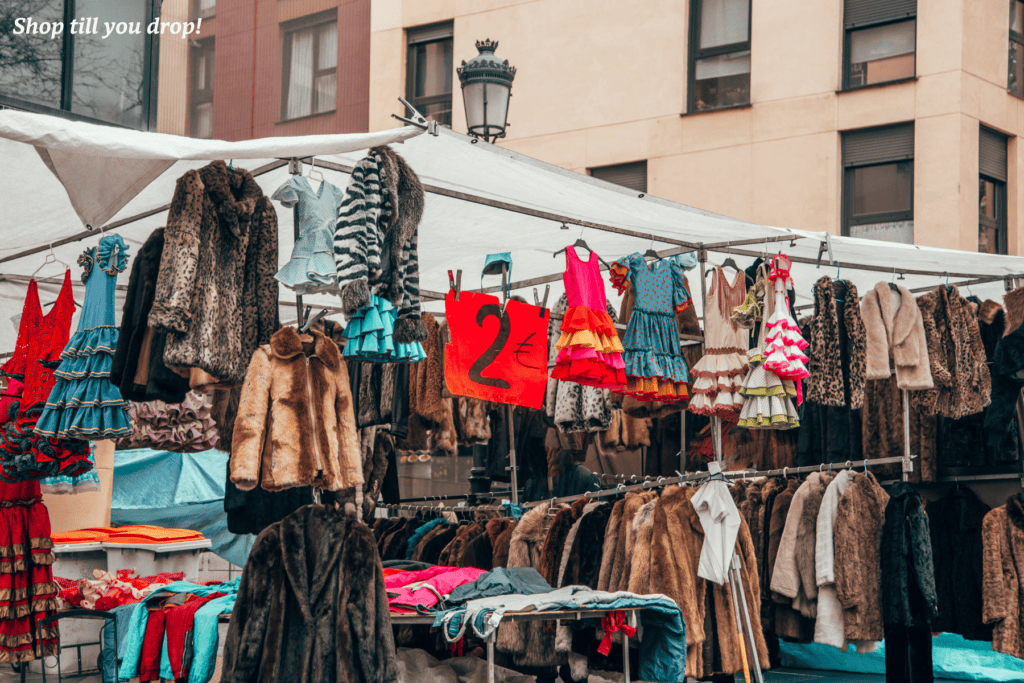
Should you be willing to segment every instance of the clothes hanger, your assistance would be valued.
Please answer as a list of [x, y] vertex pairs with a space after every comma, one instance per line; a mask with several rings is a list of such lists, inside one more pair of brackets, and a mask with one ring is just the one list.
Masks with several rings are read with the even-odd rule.
[[581, 231], [581, 235], [570, 247], [566, 247], [558, 250], [553, 253], [553, 258], [557, 258], [560, 253], [567, 251], [567, 249], [581, 247], [586, 249], [597, 257], [600, 263], [604, 265], [606, 269], [610, 269], [610, 265], [590, 248], [586, 241], [582, 239], [582, 229]]
[[655, 260], [660, 260], [661, 258], [658, 254], [653, 248], [653, 239], [648, 249], [644, 252], [643, 257], [644, 259], [651, 258]]
[[70, 266], [58, 258], [53, 250], [53, 246], [52, 242], [49, 246], [49, 251], [41, 265], [30, 277], [33, 278], [44, 268], [48, 265], [56, 263], [64, 266], [66, 270], [70, 270]]
[[740, 268], [732, 257], [728, 257], [722, 262], [721, 267], [723, 268], [727, 267], [731, 267], [738, 272], [743, 270]]
[[892, 278], [888, 284], [889, 288], [894, 292], [898, 292], [899, 290], [898, 286], [894, 282], [896, 275], [896, 270], [894, 266]]
[[311, 179], [315, 179], [314, 174], [319, 177], [321, 184], [325, 181], [323, 174], [315, 169], [315, 155], [311, 159], [311, 164], [309, 173], [307, 174], [307, 178]]

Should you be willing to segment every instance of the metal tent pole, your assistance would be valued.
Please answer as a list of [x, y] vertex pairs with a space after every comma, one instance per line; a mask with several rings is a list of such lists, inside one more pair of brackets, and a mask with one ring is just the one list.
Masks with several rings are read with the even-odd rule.
[[913, 471], [913, 466], [912, 457], [910, 451], [910, 427], [909, 423], [910, 417], [909, 395], [907, 390], [902, 390], [903, 418], [904, 446], [904, 450], [902, 466], [902, 481], [906, 482], [909, 478], [909, 474]]

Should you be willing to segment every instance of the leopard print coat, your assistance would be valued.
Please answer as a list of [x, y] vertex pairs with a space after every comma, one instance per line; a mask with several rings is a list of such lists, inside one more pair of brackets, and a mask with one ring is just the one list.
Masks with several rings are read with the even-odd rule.
[[[856, 285], [847, 281], [833, 281], [829, 276], [823, 276], [814, 284], [815, 314], [809, 324], [809, 375], [806, 399], [826, 406], [860, 409], [863, 405], [866, 373], [866, 335]], [[843, 305], [843, 319], [839, 320], [837, 308], [837, 287]]]
[[167, 331], [164, 360], [169, 367], [202, 369], [226, 385], [240, 385], [245, 379], [250, 359], [258, 346], [268, 343], [278, 327], [278, 285], [274, 277], [278, 267], [278, 228], [276, 214], [270, 202], [251, 175], [243, 169], [229, 169], [223, 161], [215, 161], [201, 169], [188, 171], [178, 180], [164, 233], [165, 240], [149, 322], [158, 331]]

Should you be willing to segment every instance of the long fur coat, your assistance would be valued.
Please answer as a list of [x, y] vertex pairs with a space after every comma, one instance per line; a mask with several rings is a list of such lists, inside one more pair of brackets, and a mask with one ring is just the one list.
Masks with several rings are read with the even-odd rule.
[[991, 379], [976, 315], [970, 303], [960, 295], [957, 287], [941, 285], [934, 290], [920, 297], [918, 301], [925, 327], [931, 373], [935, 384], [934, 388], [912, 394], [915, 405], [927, 414], [935, 414], [955, 419], [980, 412], [991, 403]]
[[777, 635], [791, 641], [810, 642], [812, 626], [809, 620], [793, 609], [790, 598], [772, 593], [771, 586], [785, 529], [794, 497], [801, 484], [798, 479], [786, 479], [782, 488], [775, 495], [768, 523], [767, 553], [765, 557], [765, 577], [762, 583], [764, 595], [772, 598], [764, 601], [769, 604], [765, 609], [765, 618]]
[[[862, 419], [861, 433], [863, 445], [863, 455], [856, 457], [877, 458], [900, 457], [904, 455], [903, 404], [902, 391], [898, 388], [896, 376], [885, 379], [867, 381]], [[937, 475], [938, 453], [938, 417], [924, 413], [911, 397], [910, 416], [910, 453], [919, 456], [913, 462], [914, 471], [910, 475], [911, 482], [934, 481]], [[900, 463], [879, 466], [874, 471], [882, 480], [902, 477], [902, 469]]]
[[279, 490], [294, 486], [314, 486], [333, 491], [364, 484], [360, 440], [356, 429], [349, 378], [337, 345], [315, 329], [303, 338], [294, 328], [286, 327], [277, 332], [268, 344], [259, 348], [253, 356], [243, 389], [234, 431], [230, 461], [231, 480], [241, 489], [247, 490], [259, 485], [268, 490]]
[[393, 336], [397, 343], [424, 341], [427, 333], [419, 319], [420, 307], [418, 252], [418, 226], [424, 209], [425, 195], [418, 177], [402, 157], [387, 146], [371, 148], [368, 156], [361, 160], [354, 169], [339, 214], [334, 237], [334, 252], [343, 309], [348, 315], [370, 304], [371, 293], [391, 301], [399, 310]]
[[625, 500], [615, 502], [610, 513], [603, 537], [601, 559], [598, 580], [597, 589], [601, 591], [608, 591], [610, 585], [612, 570], [615, 560], [615, 555], [618, 544], [618, 536], [621, 530], [622, 516]]
[[[826, 406], [859, 409], [863, 404], [865, 373], [865, 327], [862, 318], [856, 286], [847, 281], [835, 281], [824, 275], [814, 285], [815, 313], [809, 325], [808, 352], [810, 377], [807, 382], [807, 400]], [[840, 299], [843, 306], [836, 306]]]
[[252, 176], [243, 169], [229, 169], [223, 161], [215, 161], [201, 169], [188, 171], [178, 180], [164, 233], [165, 242], [149, 322], [157, 331], [167, 331], [164, 361], [170, 366], [199, 369], [227, 385], [243, 383], [249, 361], [258, 346], [267, 343], [278, 328], [278, 283], [274, 278], [278, 264], [278, 228], [275, 210]]
[[594, 589], [598, 588], [599, 576], [603, 558], [596, 550], [602, 547], [613, 506], [606, 502], [598, 505], [592, 510], [584, 514], [580, 520], [578, 529], [568, 556], [562, 581], [562, 585], [585, 585]]
[[227, 683], [273, 683], [281, 681], [301, 681], [312, 683], [398, 683], [398, 670], [383, 574], [371, 531], [363, 524], [332, 508], [315, 505], [304, 507], [263, 531], [255, 542], [243, 572], [224, 647], [222, 682]]
[[1020, 594], [1021, 586], [1024, 581], [1024, 506], [1018, 493], [1008, 498], [1006, 504], [990, 511], [983, 520], [983, 619], [985, 623], [994, 625], [993, 638], [993, 649], [998, 652], [1009, 654], [1020, 659], [1024, 657], [1024, 610], [1021, 605]]
[[458, 447], [453, 400], [442, 395], [445, 384], [442, 362], [444, 347], [441, 337], [440, 325], [431, 313], [425, 313], [421, 315], [423, 327], [426, 333], [423, 345], [427, 358], [423, 361], [412, 366], [409, 372], [409, 406], [411, 415], [420, 417], [426, 428], [431, 430], [433, 444], [451, 458], [457, 455]]
[[909, 626], [928, 625], [937, 614], [938, 607], [929, 521], [920, 494], [912, 484], [898, 481], [890, 490], [885, 515], [881, 546], [881, 584], [882, 618], [885, 625]]
[[902, 287], [897, 287], [899, 298], [898, 308], [894, 309], [892, 291], [887, 283], [881, 282], [866, 294], [861, 304], [861, 312], [866, 334], [866, 379], [871, 380], [887, 379], [891, 376], [890, 359], [894, 360], [898, 389], [914, 391], [929, 389], [934, 387], [929, 360], [923, 320], [916, 298], [910, 291]]
[[989, 446], [1004, 452], [1008, 450], [1004, 444], [1016, 445], [1013, 435], [1017, 401], [1024, 384], [1024, 327], [1021, 323], [1024, 319], [1024, 286], [1004, 295], [1007, 323], [1003, 336], [996, 345], [992, 372], [992, 402], [985, 414], [984, 425]]
[[846, 639], [850, 641], [862, 640], [877, 641], [884, 637], [880, 591], [882, 567], [881, 560], [882, 532], [889, 497], [872, 474], [859, 472], [852, 475], [848, 488], [839, 502], [835, 523], [835, 574], [837, 595], [842, 606]]

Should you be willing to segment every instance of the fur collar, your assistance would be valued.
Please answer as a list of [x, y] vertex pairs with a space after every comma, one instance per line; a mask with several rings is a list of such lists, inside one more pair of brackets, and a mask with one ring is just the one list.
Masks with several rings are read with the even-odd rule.
[[1003, 299], [1006, 313], [1007, 322], [1003, 336], [1007, 336], [1019, 328], [1024, 321], [1024, 287], [1021, 287], [1005, 294]]
[[891, 291], [888, 283], [879, 282], [874, 288], [883, 322], [889, 337], [890, 346], [903, 344], [913, 332], [917, 315], [917, 301], [913, 294], [906, 288], [897, 286], [900, 297], [900, 304], [898, 309], [894, 311]]
[[341, 360], [340, 353], [336, 344], [328, 339], [320, 332], [314, 329], [306, 335], [300, 335], [296, 329], [291, 327], [283, 327], [272, 336], [270, 343], [270, 347], [274, 355], [280, 359], [286, 360], [303, 353], [303, 341], [312, 335], [314, 342], [314, 353], [312, 358], [317, 358], [329, 368], [335, 370], [339, 367]]
[[979, 322], [983, 324], [990, 325], [995, 321], [996, 317], [1003, 309], [1001, 305], [994, 301], [989, 299], [982, 302], [979, 308], [978, 313]]
[[1007, 515], [1010, 522], [1018, 529], [1024, 531], [1024, 504], [1021, 500], [1020, 495], [1015, 494], [1010, 496], [1007, 500], [1006, 505]]
[[259, 186], [245, 169], [231, 169], [221, 160], [217, 160], [198, 170], [206, 193], [213, 201], [222, 225], [228, 228], [236, 237], [240, 237], [246, 232], [259, 200], [264, 196]]
[[515, 529], [512, 541], [514, 542], [518, 541], [533, 544], [538, 544], [543, 543], [547, 535], [548, 530], [546, 523], [546, 517], [548, 506], [544, 505], [540, 505], [535, 507], [523, 515]]

